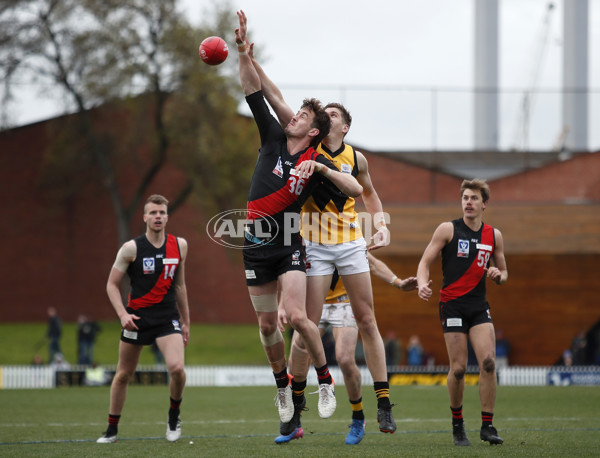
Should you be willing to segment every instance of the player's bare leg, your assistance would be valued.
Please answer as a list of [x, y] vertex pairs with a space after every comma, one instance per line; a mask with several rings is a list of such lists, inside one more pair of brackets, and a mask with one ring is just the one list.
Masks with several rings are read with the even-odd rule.
[[385, 361], [385, 350], [383, 340], [377, 326], [374, 310], [373, 298], [370, 274], [369, 272], [341, 276], [347, 291], [361, 337], [365, 351], [367, 365], [374, 381], [387, 381], [387, 367]]
[[308, 318], [306, 307], [306, 276], [303, 272], [289, 271], [280, 277], [282, 284], [282, 299], [288, 320], [295, 330], [299, 333], [316, 369], [319, 386], [319, 400], [318, 407], [319, 415], [323, 418], [328, 418], [335, 412], [336, 402], [332, 379], [327, 364], [319, 330], [315, 322]]
[[171, 442], [177, 441], [181, 435], [180, 407], [186, 382], [186, 375], [184, 365], [184, 346], [183, 339], [181, 334], [171, 334], [156, 339], [157, 344], [164, 357], [165, 361], [170, 377], [170, 406], [168, 414], [168, 422], [166, 435], [167, 439]]
[[124, 406], [127, 394], [128, 386], [135, 372], [143, 346], [139, 345], [135, 345], [120, 341], [119, 348], [119, 358], [116, 372], [111, 385], [110, 404], [110, 413], [116, 415], [120, 415]]
[[259, 286], [249, 286], [249, 292], [258, 318], [260, 339], [273, 373], [277, 387], [275, 402], [282, 422], [289, 422], [293, 415], [294, 411], [292, 400], [292, 393], [286, 365], [285, 352], [285, 346], [282, 334], [278, 326], [277, 281], [273, 281]]
[[389, 383], [387, 377], [387, 370], [384, 344], [375, 319], [370, 272], [363, 272], [358, 274], [343, 275], [342, 280], [346, 288], [363, 343], [367, 365], [374, 381], [374, 387], [378, 402], [378, 419], [380, 431], [390, 433], [396, 432], [396, 424], [393, 418], [389, 396]]
[[361, 398], [361, 376], [359, 368], [356, 364], [355, 353], [358, 335], [358, 329], [349, 327], [333, 327], [333, 334], [335, 341], [336, 358], [341, 371], [342, 371], [347, 392], [350, 400], [355, 400]]
[[495, 404], [497, 381], [495, 363], [495, 335], [493, 326], [490, 322], [471, 327], [470, 334], [470, 339], [480, 368], [479, 387], [479, 392], [482, 411], [493, 412]]
[[289, 322], [295, 331], [299, 332], [303, 339], [304, 344], [316, 368], [327, 364], [318, 328], [314, 321], [310, 320], [307, 315], [306, 306], [306, 276], [303, 272], [295, 271], [289, 271], [281, 276], [282, 284], [282, 298], [286, 314]]
[[467, 337], [465, 333], [444, 333], [445, 340], [449, 358], [450, 367], [447, 379], [447, 385], [451, 407], [456, 408], [462, 406], [464, 393], [464, 378], [466, 373], [467, 359]]
[[469, 446], [470, 442], [466, 435], [462, 411], [462, 406], [464, 394], [464, 380], [466, 372], [467, 360], [467, 337], [465, 333], [444, 333], [444, 336], [449, 357], [450, 367], [447, 379], [447, 385], [449, 396], [452, 415], [453, 437], [455, 445], [464, 446]]
[[482, 425], [480, 434], [480, 438], [493, 444], [503, 444], [503, 439], [498, 434], [492, 423], [497, 389], [497, 379], [495, 361], [495, 334], [493, 325], [490, 323], [485, 323], [474, 326], [470, 330], [470, 338], [480, 367], [479, 390], [481, 405]]
[[143, 346], [139, 345], [135, 345], [120, 341], [119, 348], [119, 358], [116, 372], [111, 385], [108, 427], [104, 435], [97, 440], [98, 443], [110, 443], [116, 441], [118, 430], [118, 425], [123, 408], [127, 395], [128, 386], [135, 372]]
[[360, 371], [356, 363], [355, 353], [358, 335], [358, 330], [354, 327], [333, 327], [333, 335], [335, 340], [336, 358], [339, 366], [343, 374], [346, 388], [352, 409], [352, 422], [350, 426], [350, 430], [345, 440], [346, 444], [353, 445], [359, 444], [364, 436], [365, 430], [365, 418], [363, 410], [361, 387], [361, 376]]
[[170, 396], [174, 399], [182, 399], [186, 381], [186, 375], [184, 365], [184, 344], [181, 334], [171, 334], [156, 339], [157, 344], [164, 357], [165, 361], [170, 377]]

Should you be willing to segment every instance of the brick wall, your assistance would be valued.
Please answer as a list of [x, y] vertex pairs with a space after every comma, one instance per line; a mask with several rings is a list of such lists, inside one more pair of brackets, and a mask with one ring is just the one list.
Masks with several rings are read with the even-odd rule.
[[[45, 146], [56, 133], [61, 118], [0, 133], [0, 176], [8, 199], [4, 203], [5, 223], [1, 232], [6, 240], [0, 278], [3, 295], [0, 305], [4, 322], [45, 321], [47, 306], [55, 306], [64, 320], [74, 321], [81, 312], [99, 319], [114, 319], [115, 315], [106, 297], [105, 284], [118, 247], [116, 228], [112, 209], [103, 186], [92, 177], [82, 177], [86, 184], [74, 200], [57, 200], [55, 183], [42, 180]], [[531, 364], [550, 364], [576, 332], [599, 319], [597, 293], [599, 276], [599, 251], [560, 253], [549, 243], [547, 253], [541, 252], [525, 253], [515, 250], [508, 257], [510, 281], [501, 288], [489, 287], [495, 321], [513, 345], [515, 362]], [[441, 207], [449, 217], [460, 212], [458, 188], [462, 179], [427, 170], [372, 154], [367, 154], [371, 175], [386, 209], [399, 212], [411, 210], [409, 225], [391, 223], [392, 240], [402, 242], [379, 252], [402, 277], [414, 274], [421, 253], [441, 215], [438, 211]], [[239, 250], [226, 249], [215, 244], [206, 235], [205, 226], [211, 215], [203, 215], [194, 199], [190, 199], [170, 218], [169, 231], [188, 239], [190, 251], [186, 272], [192, 319], [197, 322], [255, 322], [255, 315], [248, 297]], [[585, 202], [589, 204], [582, 213], [597, 214], [600, 201], [600, 152], [492, 182], [491, 211], [498, 204]], [[392, 325], [405, 342], [411, 332], [420, 334], [425, 346], [443, 364], [445, 353], [434, 299], [428, 305], [418, 300], [414, 294], [405, 294], [374, 279], [375, 301], [378, 321], [383, 335]], [[183, 176], [168, 163], [164, 172], [151, 190], [170, 196]], [[132, 224], [132, 234], [140, 233], [144, 229], [140, 208]], [[591, 238], [600, 231], [593, 220], [581, 223]], [[504, 234], [508, 245], [527, 229], [522, 229]], [[552, 213], [576, 207], [559, 205]], [[573, 214], [564, 218], [566, 228]], [[425, 224], [410, 225], [416, 220]]]

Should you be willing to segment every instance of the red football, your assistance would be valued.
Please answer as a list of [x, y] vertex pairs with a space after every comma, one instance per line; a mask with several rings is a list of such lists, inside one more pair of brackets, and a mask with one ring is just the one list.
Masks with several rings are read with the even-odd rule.
[[228, 57], [228, 47], [226, 42], [221, 38], [214, 35], [203, 40], [199, 48], [199, 54], [202, 60], [209, 65], [217, 65], [222, 63]]

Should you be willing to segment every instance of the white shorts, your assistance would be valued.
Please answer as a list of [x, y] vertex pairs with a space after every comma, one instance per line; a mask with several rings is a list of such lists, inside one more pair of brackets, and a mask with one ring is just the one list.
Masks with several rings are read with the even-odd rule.
[[356, 322], [350, 302], [340, 302], [335, 304], [328, 303], [324, 303], [321, 319], [319, 323], [319, 328], [325, 329], [330, 325], [333, 327], [346, 327], [357, 328]]
[[331, 245], [315, 243], [309, 241], [305, 241], [306, 251], [306, 276], [320, 276], [333, 274], [335, 267], [340, 275], [348, 275], [366, 272], [370, 271], [368, 261], [366, 243], [363, 237], [354, 241]]

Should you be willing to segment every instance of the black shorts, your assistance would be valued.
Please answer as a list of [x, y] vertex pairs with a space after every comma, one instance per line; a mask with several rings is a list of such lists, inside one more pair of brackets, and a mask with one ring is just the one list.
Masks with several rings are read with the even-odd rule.
[[492, 320], [488, 303], [479, 306], [451, 303], [453, 302], [445, 303], [439, 302], [439, 313], [441, 325], [444, 333], [453, 332], [458, 332], [467, 334], [473, 326], [484, 323], [492, 323]]
[[121, 341], [136, 345], [151, 345], [155, 340], [157, 338], [173, 334], [182, 334], [181, 327], [179, 320], [174, 319], [159, 325], [147, 327], [149, 326], [143, 326], [143, 323], [135, 322], [139, 329], [135, 331], [128, 331], [122, 328], [121, 337]]
[[254, 246], [250, 248], [245, 247], [243, 253], [246, 282], [247, 286], [256, 286], [265, 284], [275, 280], [282, 274], [289, 271], [297, 271], [306, 272], [306, 254], [300, 238], [289, 245], [280, 244], [276, 244], [260, 246]]

